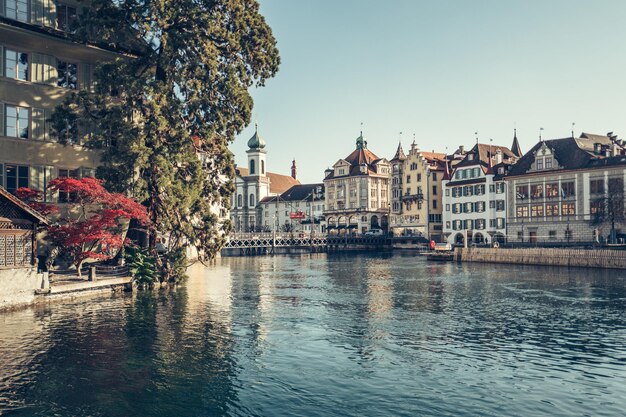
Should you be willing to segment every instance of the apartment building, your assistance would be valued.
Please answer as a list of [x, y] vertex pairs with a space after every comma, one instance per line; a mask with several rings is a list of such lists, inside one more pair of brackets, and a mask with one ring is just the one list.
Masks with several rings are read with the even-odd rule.
[[[504, 179], [513, 165], [518, 160], [519, 156], [507, 147], [489, 144], [476, 144], [470, 151], [466, 152], [464, 158], [453, 167], [448, 178], [443, 181], [444, 192], [443, 231], [444, 237], [448, 243], [460, 245], [479, 244], [490, 244], [496, 241], [504, 242], [506, 238], [506, 184]], [[519, 149], [519, 145], [515, 136], [512, 148]]]
[[[81, 136], [87, 132], [87, 126], [68, 126], [70, 143], [59, 144], [51, 134], [49, 118], [55, 106], [59, 104], [73, 91], [91, 88], [93, 81], [93, 68], [100, 62], [114, 59], [118, 53], [90, 45], [83, 45], [71, 39], [80, 7], [78, 2], [41, 0], [1, 0], [0, 5], [0, 185], [12, 192], [17, 188], [27, 186], [44, 192], [49, 181], [59, 176], [81, 177], [94, 175], [100, 161], [99, 152], [81, 147]], [[46, 195], [49, 200], [57, 197]]]
[[571, 244], [616, 242], [626, 230], [624, 218], [624, 185], [626, 178], [626, 144], [611, 132], [606, 135], [583, 133], [578, 137], [571, 137], [541, 141], [528, 151], [511, 170], [506, 180], [508, 187], [508, 241], [514, 243]]
[[259, 206], [259, 210], [262, 216], [261, 218], [262, 230], [267, 232], [272, 231], [290, 232], [321, 233], [325, 232], [326, 228], [326, 224], [323, 216], [325, 203], [324, 188], [322, 183], [315, 184], [305, 184], [295, 185], [283, 193], [279, 195], [267, 197], [261, 200]]
[[345, 158], [338, 160], [332, 168], [325, 171], [326, 208], [324, 213], [328, 230], [332, 233], [364, 233], [372, 229], [380, 229], [385, 232], [389, 232], [390, 194], [391, 167], [389, 161], [384, 158], [380, 158], [368, 149], [366, 140], [361, 133], [356, 142], [356, 149]]

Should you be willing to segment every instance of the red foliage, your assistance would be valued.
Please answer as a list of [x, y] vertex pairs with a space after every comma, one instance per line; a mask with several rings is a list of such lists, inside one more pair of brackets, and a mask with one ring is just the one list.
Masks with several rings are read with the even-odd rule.
[[[59, 248], [63, 252], [69, 253], [75, 266], [79, 270], [83, 261], [90, 258], [104, 260], [112, 258], [117, 253], [124, 243], [124, 232], [128, 221], [135, 219], [146, 226], [149, 222], [148, 215], [145, 207], [131, 199], [119, 193], [110, 193], [102, 186], [103, 181], [89, 177], [78, 179], [74, 178], [60, 177], [49, 182], [49, 189], [54, 192], [69, 193], [72, 197], [73, 205], [79, 208], [78, 212], [61, 218], [58, 223], [48, 227], [46, 239]], [[33, 204], [43, 204], [36, 201], [41, 199], [41, 193], [28, 189], [19, 189], [16, 194], [34, 208]], [[58, 212], [58, 207], [51, 206]], [[49, 210], [46, 214], [53, 212]]]
[[51, 204], [43, 202], [43, 194], [42, 192], [25, 187], [21, 187], [23, 188], [18, 188], [15, 192], [16, 197], [23, 201], [36, 211], [45, 216], [58, 212], [58, 208]]

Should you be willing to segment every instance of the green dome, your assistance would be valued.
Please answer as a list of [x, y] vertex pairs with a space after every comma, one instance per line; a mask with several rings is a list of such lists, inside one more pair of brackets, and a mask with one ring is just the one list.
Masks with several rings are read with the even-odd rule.
[[255, 124], [255, 131], [254, 135], [250, 138], [247, 144], [250, 149], [264, 149], [266, 145], [266, 143], [261, 137], [258, 132], [258, 128]]

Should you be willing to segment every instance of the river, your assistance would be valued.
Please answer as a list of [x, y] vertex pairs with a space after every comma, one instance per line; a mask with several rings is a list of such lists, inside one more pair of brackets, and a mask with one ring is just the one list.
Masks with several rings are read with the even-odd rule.
[[626, 272], [478, 264], [428, 263], [424, 258], [405, 255], [316, 255], [220, 259], [213, 267], [192, 266], [189, 281], [175, 289], [130, 294], [91, 296], [0, 314], [0, 415], [21, 416], [353, 416], [480, 415], [619, 416], [626, 411]]

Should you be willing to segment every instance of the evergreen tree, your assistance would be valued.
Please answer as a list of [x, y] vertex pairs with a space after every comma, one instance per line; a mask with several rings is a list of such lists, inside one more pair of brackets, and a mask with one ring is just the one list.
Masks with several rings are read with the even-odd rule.
[[214, 207], [229, 207], [232, 188], [234, 173], [232, 156], [227, 146], [250, 121], [253, 102], [248, 90], [253, 86], [261, 86], [277, 72], [280, 61], [275, 39], [255, 0], [94, 0], [90, 8], [81, 14], [76, 34], [82, 41], [125, 52], [122, 56], [98, 66], [93, 77], [96, 81], [93, 91], [81, 91], [71, 96], [53, 115], [53, 126], [61, 141], [68, 141], [88, 128], [91, 133], [86, 145], [102, 149], [102, 166], [97, 173], [114, 191], [125, 192], [144, 204], [155, 227], [149, 235], [150, 248], [154, 249], [159, 235], [165, 238], [169, 255], [157, 258], [165, 279], [174, 279], [181, 274], [181, 258], [189, 244], [197, 249], [201, 260], [212, 259], [223, 244], [224, 234]]

